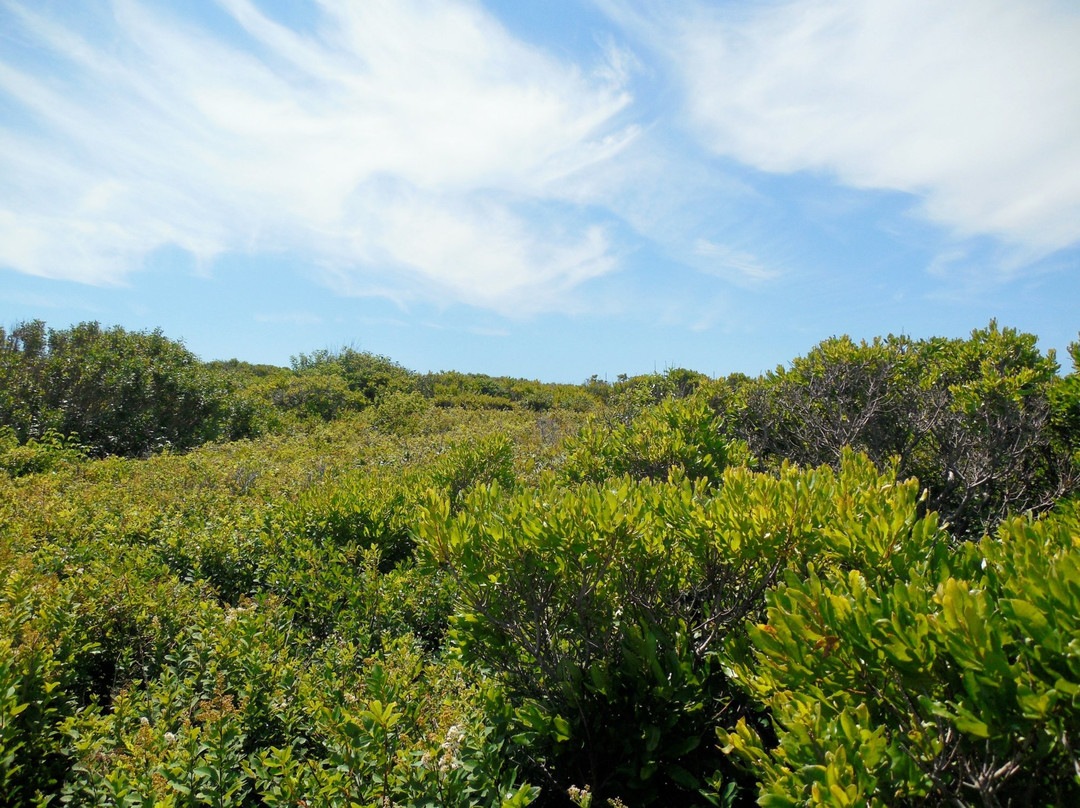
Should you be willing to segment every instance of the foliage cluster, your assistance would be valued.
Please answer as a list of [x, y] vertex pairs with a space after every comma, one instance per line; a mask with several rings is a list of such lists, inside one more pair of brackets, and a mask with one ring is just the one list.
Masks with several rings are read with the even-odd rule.
[[1020, 517], [1003, 523], [996, 536], [966, 545], [959, 555], [916, 557], [908, 570], [874, 582], [860, 569], [813, 568], [806, 576], [790, 575], [768, 595], [767, 621], [752, 628], [753, 658], [738, 667], [737, 679], [770, 709], [780, 744], [772, 750], [746, 722], [718, 733], [729, 749], [749, 760], [762, 780], [762, 806], [829, 805], [1070, 805], [1080, 799], [1080, 760], [1076, 747], [1080, 718], [1080, 524], [1075, 512], [1038, 521]]
[[64, 436], [52, 430], [47, 431], [39, 437], [31, 437], [24, 443], [20, 443], [14, 428], [4, 425], [0, 430], [0, 469], [13, 477], [36, 473], [51, 471], [70, 463], [78, 462], [86, 457], [86, 450], [75, 439]]
[[517, 485], [519, 458], [550, 455], [534, 416], [526, 413], [478, 414], [462, 410], [436, 431], [382, 431], [367, 412], [295, 435], [207, 447], [185, 455], [70, 463], [42, 473], [0, 478], [0, 710], [0, 805], [20, 805], [51, 798], [77, 805], [297, 805], [298, 798], [310, 805], [526, 805], [536, 794], [510, 753], [510, 725], [497, 687], [450, 656], [444, 640], [453, 597], [444, 578], [417, 569], [408, 528], [424, 498], [435, 492], [451, 501], [476, 484]]
[[103, 329], [96, 323], [84, 323], [66, 330], [47, 329], [42, 321], [32, 321], [7, 332], [0, 327], [0, 426], [10, 427], [22, 442], [48, 440], [51, 434], [77, 440], [97, 455], [143, 456], [162, 449], [185, 450], [210, 440], [242, 437], [251, 433], [251, 415], [230, 399], [228, 385], [209, 370], [181, 345], [166, 338], [159, 332], [128, 332], [118, 327]]
[[[255, 437], [304, 429], [313, 421], [330, 421], [381, 404], [381, 426], [394, 429], [433, 407], [444, 408], [523, 410], [533, 412], [585, 412], [594, 409], [601, 399], [581, 386], [452, 372], [418, 374], [383, 356], [346, 346], [339, 350], [319, 350], [293, 357], [290, 368], [250, 364], [234, 360], [202, 363], [179, 343], [168, 339], [160, 332], [134, 332], [90, 322], [55, 331], [39, 320], [0, 330], [0, 429], [4, 429], [4, 448], [12, 435], [26, 448], [27, 466], [13, 454], [7, 463], [14, 473], [41, 465], [50, 452], [60, 459], [59, 448], [80, 446], [91, 456], [145, 457], [157, 451], [185, 451], [208, 442]], [[438, 429], [436, 416], [428, 413], [428, 427]]]
[[[541, 806], [1068, 805], [1080, 802], [1080, 510], [1074, 491], [1080, 421], [1080, 346], [1073, 346], [1074, 373], [1063, 377], [1030, 336], [991, 326], [966, 340], [830, 340], [775, 374], [711, 381], [685, 370], [561, 388], [455, 374], [415, 375], [386, 359], [349, 350], [301, 356], [290, 369], [199, 362], [150, 336], [79, 328], [85, 351], [127, 357], [134, 391], [165, 393], [134, 371], [148, 356], [179, 379], [212, 380], [221, 394], [217, 433], [169, 444], [188, 453], [119, 452], [73, 430], [36, 426], [48, 385], [68, 379], [51, 364], [77, 356], [40, 326], [4, 338], [10, 428], [0, 435], [0, 774], [0, 805], [325, 807]], [[262, 434], [223, 443], [238, 411]], [[135, 423], [149, 400], [130, 393]], [[547, 391], [554, 405], [537, 407], [527, 396]]]
[[452, 371], [425, 374], [417, 379], [416, 389], [440, 407], [463, 407], [479, 409], [506, 409], [519, 408], [540, 412], [556, 409], [564, 409], [582, 412], [594, 409], [598, 398], [578, 385], [557, 384], [506, 377], [494, 377], [483, 374], [466, 374]]
[[662, 399], [653, 406], [635, 406], [631, 414], [617, 410], [592, 417], [578, 433], [564, 442], [564, 459], [560, 470], [563, 477], [570, 482], [599, 482], [612, 477], [628, 475], [634, 478], [664, 480], [675, 472], [717, 483], [725, 467], [732, 461], [747, 464], [751, 462], [745, 445], [729, 437], [723, 422], [701, 396], [684, 399]]
[[791, 365], [757, 379], [740, 379], [716, 389], [715, 404], [726, 416], [734, 435], [746, 441], [756, 457], [776, 463], [788, 460], [808, 466], [837, 463], [846, 446], [864, 451], [882, 467], [896, 458], [900, 477], [916, 476], [930, 492], [929, 507], [940, 512], [958, 536], [975, 539], [1009, 512], [1042, 511], [1077, 485], [1075, 375], [1061, 379], [1053, 352], [1043, 356], [1036, 347], [1036, 336], [991, 324], [985, 329], [976, 329], [968, 340], [937, 338], [917, 341], [895, 336], [857, 344], [847, 337], [828, 339]]

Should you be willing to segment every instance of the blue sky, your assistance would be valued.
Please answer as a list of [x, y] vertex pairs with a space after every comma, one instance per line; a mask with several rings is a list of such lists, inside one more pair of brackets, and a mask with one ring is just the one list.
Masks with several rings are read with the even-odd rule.
[[85, 320], [163, 330], [202, 356], [287, 364], [292, 354], [347, 344], [387, 355], [415, 370], [452, 369], [564, 381], [687, 366], [713, 375], [770, 370], [832, 335], [963, 336], [992, 319], [1040, 335], [1042, 347], [1063, 349], [1080, 327], [1080, 7], [1067, 0], [768, 0], [764, 2], [369, 0], [0, 0], [0, 322], [39, 318], [58, 328]]

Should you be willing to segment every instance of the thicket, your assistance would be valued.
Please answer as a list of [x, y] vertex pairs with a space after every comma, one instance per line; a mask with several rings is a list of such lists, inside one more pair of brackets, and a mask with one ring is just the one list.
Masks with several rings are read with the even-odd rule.
[[806, 466], [836, 465], [847, 446], [862, 450], [881, 467], [895, 459], [899, 477], [917, 477], [930, 493], [928, 507], [940, 513], [957, 536], [975, 539], [1011, 512], [1043, 511], [1077, 485], [1077, 372], [1080, 360], [1077, 344], [1069, 347], [1074, 361], [1073, 373], [1062, 380], [1053, 351], [1044, 356], [1036, 347], [1036, 336], [991, 324], [985, 329], [976, 329], [968, 340], [938, 338], [918, 341], [894, 336], [858, 344], [846, 337], [827, 340], [793, 363], [757, 379], [736, 379], [718, 391], [715, 402], [732, 425], [732, 434], [746, 441], [755, 456], [775, 464], [787, 460]]
[[539, 412], [555, 409], [568, 409], [581, 412], [593, 409], [599, 400], [598, 396], [578, 385], [543, 383], [536, 381], [506, 377], [494, 377], [483, 374], [465, 374], [452, 371], [442, 371], [438, 373], [429, 373], [417, 378], [416, 389], [439, 407], [465, 407], [477, 409], [504, 409], [522, 408]]
[[185, 347], [164, 337], [161, 332], [128, 332], [118, 327], [103, 329], [96, 323], [86, 323], [64, 330], [47, 329], [41, 320], [18, 325], [9, 332], [0, 327], [0, 424], [23, 443], [49, 441], [55, 436], [76, 440], [94, 455], [144, 456], [166, 448], [185, 450], [213, 439], [246, 437], [253, 429], [248, 411], [232, 397], [225, 381], [210, 372]]
[[202, 362], [180, 343], [166, 338], [161, 331], [133, 332], [88, 321], [59, 331], [38, 320], [0, 329], [0, 451], [5, 452], [0, 464], [13, 474], [59, 462], [72, 451], [94, 456], [146, 457], [159, 451], [186, 451], [209, 442], [242, 439], [306, 429], [311, 421], [330, 421], [380, 404], [382, 417], [407, 422], [410, 416], [433, 407], [449, 408], [584, 412], [595, 408], [601, 399], [578, 386], [451, 372], [417, 374], [386, 357], [346, 346], [338, 350], [319, 350], [293, 357], [289, 368], [245, 363], [237, 360]]
[[[548, 409], [518, 397], [507, 410], [472, 396], [504, 397], [489, 378], [446, 374], [443, 407], [432, 381], [381, 357], [346, 350], [298, 358], [292, 368], [183, 362], [174, 342], [160, 349], [180, 367], [228, 382], [219, 388], [249, 406], [259, 437], [225, 442], [222, 431], [189, 452], [115, 457], [56, 427], [24, 435], [11, 428], [0, 440], [5, 475], [0, 475], [0, 805], [187, 806], [764, 806], [1060, 806], [1080, 803], [1080, 507], [1075, 484], [1080, 445], [1080, 346], [1071, 346], [1075, 370], [1064, 377], [1031, 337], [991, 325], [966, 340], [829, 340], [773, 375], [710, 380], [686, 370], [583, 384]], [[273, 401], [273, 391], [300, 381], [347, 403], [330, 411]], [[5, 337], [7, 378], [21, 379], [25, 337]], [[117, 333], [107, 345], [152, 344], [151, 335]], [[55, 360], [45, 332], [46, 344], [28, 352], [43, 369]]]

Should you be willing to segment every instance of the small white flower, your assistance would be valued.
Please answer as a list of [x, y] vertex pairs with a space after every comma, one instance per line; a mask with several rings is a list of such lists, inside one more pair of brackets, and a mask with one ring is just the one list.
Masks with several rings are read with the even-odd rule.
[[581, 808], [590, 808], [592, 800], [591, 790], [589, 786], [582, 788], [575, 786], [568, 787], [568, 795], [572, 801]]
[[144, 716], [142, 716], [139, 720], [141, 725], [144, 726], [149, 726], [150, 722], [148, 717]]
[[167, 745], [171, 745], [175, 743], [176, 739], [176, 735], [171, 732], [166, 732], [163, 737]]

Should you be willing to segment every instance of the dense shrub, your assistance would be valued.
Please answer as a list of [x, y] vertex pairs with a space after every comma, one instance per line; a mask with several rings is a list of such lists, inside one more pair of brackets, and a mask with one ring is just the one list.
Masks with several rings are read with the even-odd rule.
[[372, 422], [379, 429], [388, 433], [403, 435], [422, 433], [428, 431], [438, 431], [447, 424], [445, 415], [433, 413], [431, 402], [416, 391], [407, 392], [393, 391], [379, 397]]
[[311, 375], [336, 377], [365, 404], [372, 404], [383, 394], [397, 391], [404, 392], [414, 388], [415, 374], [385, 356], [359, 351], [349, 347], [345, 347], [338, 351], [316, 351], [310, 354], [300, 354], [292, 359], [292, 369], [302, 376]]
[[582, 412], [594, 409], [598, 399], [579, 385], [557, 384], [506, 377], [494, 377], [483, 374], [467, 374], [450, 371], [443, 371], [438, 373], [429, 373], [417, 378], [416, 389], [440, 407], [463, 407], [473, 409], [505, 409], [518, 408], [539, 412], [556, 409]]
[[276, 408], [303, 418], [320, 418], [326, 421], [334, 420], [347, 412], [361, 409], [369, 403], [362, 394], [353, 392], [342, 377], [331, 372], [311, 372], [300, 375], [294, 374], [274, 377], [256, 386], [256, 390], [267, 398]]
[[[65, 410], [43, 406], [50, 378], [88, 396], [75, 357], [86, 350], [93, 379], [127, 367], [115, 390], [138, 412], [139, 390], [168, 395], [134, 370], [155, 351], [152, 337], [79, 326], [61, 340], [36, 323], [2, 336], [0, 403], [13, 421], [0, 438], [0, 804], [153, 806], [503, 808], [538, 806], [1069, 805], [1080, 801], [1080, 557], [1080, 505], [1065, 497], [1080, 452], [1078, 374], [1061, 377], [1029, 336], [991, 326], [966, 340], [830, 340], [776, 375], [709, 381], [682, 369], [578, 387], [460, 374], [411, 375], [378, 356], [320, 354], [291, 369], [194, 362], [173, 342], [161, 348], [156, 368], [218, 385], [224, 406], [208, 411], [220, 439], [254, 426], [276, 434], [139, 458], [86, 458], [80, 438], [48, 429]], [[976, 534], [1008, 511], [1052, 507], [1050, 516], [1008, 516], [986, 537]], [[504, 410], [463, 408], [472, 395], [509, 400]], [[432, 385], [441, 379], [451, 406], [438, 408]], [[269, 395], [292, 389], [297, 407]]]
[[948, 543], [935, 518], [919, 518], [919, 486], [879, 474], [868, 460], [845, 455], [838, 475], [826, 468], [805, 472], [786, 466], [778, 477], [732, 467], [716, 489], [683, 479], [660, 483], [621, 479], [564, 490], [550, 479], [534, 489], [506, 497], [497, 488], [477, 490], [456, 515], [445, 498], [431, 499], [418, 530], [428, 561], [454, 579], [459, 602], [453, 629], [467, 660], [502, 673], [511, 689], [531, 758], [563, 789], [588, 785], [597, 798], [617, 796], [634, 805], [697, 805], [715, 801], [748, 801], [754, 777], [740, 777], [705, 736], [718, 726], [733, 728], [738, 717], [760, 724], [755, 702], [732, 686], [729, 675], [746, 617], [763, 615], [767, 590], [784, 570], [799, 578], [815, 568], [861, 568], [886, 581], [926, 554], [944, 554]]
[[498, 434], [489, 437], [462, 442], [441, 455], [431, 464], [427, 479], [435, 489], [446, 495], [452, 507], [456, 508], [465, 494], [474, 487], [495, 484], [508, 488], [513, 487], [516, 481], [514, 469], [514, 446], [506, 435]]
[[391, 566], [407, 557], [411, 551], [410, 526], [414, 508], [420, 497], [417, 487], [408, 481], [385, 474], [366, 472], [353, 472], [305, 490], [296, 500], [283, 508], [276, 522], [278, 529], [315, 540], [320, 547], [376, 547], [384, 562]]
[[39, 438], [31, 438], [25, 443], [20, 443], [13, 429], [9, 426], [0, 427], [0, 471], [4, 471], [13, 477], [50, 471], [84, 459], [86, 454], [85, 448], [72, 438], [68, 438], [54, 431], [48, 431]]
[[412, 510], [429, 488], [458, 498], [477, 483], [514, 483], [518, 447], [501, 434], [509, 430], [529, 446], [535, 418], [525, 413], [500, 415], [498, 423], [461, 410], [439, 414], [444, 428], [414, 444], [411, 457], [396, 439], [367, 427], [366, 414], [325, 424], [320, 419], [300, 433], [139, 460], [64, 461], [49, 472], [0, 478], [0, 805], [32, 804], [38, 796], [72, 805], [295, 805], [298, 794], [310, 805], [380, 804], [385, 798], [402, 805], [525, 806], [537, 796], [510, 755], [510, 726], [499, 690], [442, 653], [452, 597], [447, 578], [421, 570], [410, 561]]
[[96, 455], [143, 456], [164, 448], [183, 450], [220, 437], [240, 437], [244, 429], [231, 429], [229, 391], [219, 376], [208, 370], [180, 344], [165, 338], [161, 332], [130, 332], [118, 327], [104, 329], [97, 323], [83, 323], [66, 330], [47, 330], [40, 320], [18, 326], [9, 333], [0, 328], [0, 424], [10, 426], [22, 442], [42, 438], [51, 432], [74, 438]]
[[0, 568], [0, 806], [20, 806], [56, 794], [71, 765], [61, 730], [63, 721], [73, 715], [77, 706], [72, 685], [74, 658], [94, 650], [91, 642], [70, 627], [73, 610], [69, 601], [58, 592], [55, 579], [36, 575], [26, 563], [17, 566]]
[[1068, 348], [1072, 363], [1072, 372], [1053, 385], [1050, 390], [1050, 404], [1052, 425], [1064, 451], [1072, 454], [1072, 472], [1075, 479], [1080, 477], [1080, 342], [1073, 342]]
[[721, 419], [710, 409], [701, 397], [687, 399], [669, 399], [642, 409], [625, 419], [611, 412], [593, 416], [578, 434], [565, 442], [565, 457], [561, 470], [562, 477], [572, 482], [590, 481], [595, 482], [627, 474], [635, 478], [663, 480], [675, 471], [693, 478], [716, 482], [728, 464], [750, 462], [745, 447], [727, 436]]
[[1061, 382], [1053, 352], [1044, 357], [1036, 347], [1036, 337], [992, 324], [974, 331], [968, 340], [889, 338], [856, 344], [846, 337], [827, 340], [791, 364], [759, 379], [743, 379], [714, 399], [726, 414], [735, 435], [745, 440], [756, 456], [775, 463], [785, 459], [808, 466], [837, 463], [846, 446], [868, 453], [882, 467], [897, 459], [900, 476], [917, 476], [930, 491], [929, 507], [940, 512], [958, 537], [976, 538], [1010, 512], [1046, 510], [1059, 497], [1077, 487], [1077, 477], [1062, 429], [1055, 426], [1051, 405]]
[[910, 567], [874, 581], [859, 568], [813, 568], [804, 576], [789, 575], [769, 596], [768, 621], [752, 630], [754, 661], [739, 670], [738, 679], [771, 710], [780, 741], [772, 751], [746, 723], [719, 736], [750, 763], [762, 781], [761, 805], [981, 805], [988, 806], [1073, 805], [1080, 801], [1080, 770], [1076, 750], [1080, 719], [1080, 526], [1075, 513], [1038, 522], [1019, 518], [1004, 522], [996, 537], [966, 546], [958, 556], [916, 555]]

